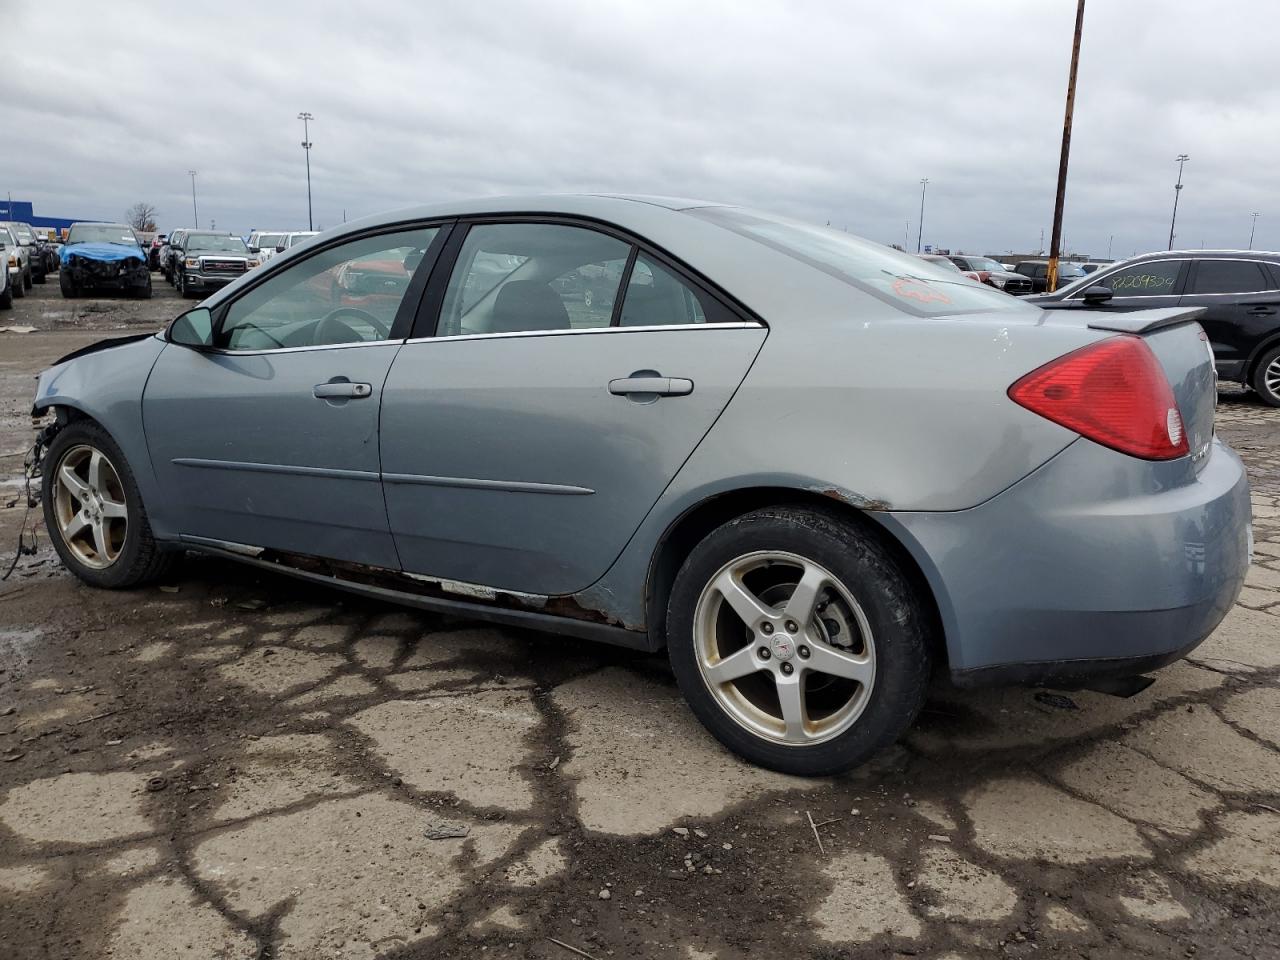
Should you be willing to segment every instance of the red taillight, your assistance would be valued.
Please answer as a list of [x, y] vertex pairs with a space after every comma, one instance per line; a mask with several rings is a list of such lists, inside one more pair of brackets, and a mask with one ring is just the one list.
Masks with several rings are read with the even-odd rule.
[[1137, 336], [1118, 336], [1084, 347], [1032, 371], [1010, 387], [1007, 393], [1014, 402], [1095, 442], [1141, 459], [1166, 460], [1186, 455], [1189, 450], [1182, 419], [1167, 378], [1149, 347]]

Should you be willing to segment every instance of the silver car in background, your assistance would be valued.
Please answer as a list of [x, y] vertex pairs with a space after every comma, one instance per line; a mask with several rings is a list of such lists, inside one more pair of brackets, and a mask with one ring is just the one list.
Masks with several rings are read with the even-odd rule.
[[40, 375], [33, 412], [53, 415], [41, 467], [45, 516], [62, 561], [88, 584], [127, 588], [161, 575], [180, 550], [203, 551], [386, 600], [668, 654], [679, 687], [708, 730], [740, 755], [777, 770], [810, 775], [844, 771], [899, 737], [915, 718], [935, 670], [964, 685], [1004, 683], [1105, 684], [1178, 660], [1213, 630], [1237, 596], [1250, 558], [1250, 494], [1240, 459], [1214, 435], [1214, 365], [1194, 311], [1048, 312], [908, 256], [846, 234], [739, 208], [664, 198], [502, 198], [418, 208], [344, 225], [240, 278], [158, 334], [106, 342], [60, 361]]

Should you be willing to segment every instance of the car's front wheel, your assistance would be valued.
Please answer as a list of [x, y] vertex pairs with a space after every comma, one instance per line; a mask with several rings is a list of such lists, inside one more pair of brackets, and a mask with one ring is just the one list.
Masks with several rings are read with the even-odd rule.
[[77, 286], [72, 280], [68, 271], [60, 271], [59, 282], [61, 293], [64, 298], [75, 298], [80, 294]]
[[1256, 366], [1252, 380], [1252, 385], [1261, 398], [1268, 404], [1272, 406], [1280, 407], [1280, 346], [1276, 346], [1263, 355]]
[[848, 520], [818, 508], [782, 507], [754, 511], [720, 526], [693, 549], [676, 578], [668, 609], [668, 652], [679, 687], [699, 720], [725, 745], [753, 763], [793, 775], [828, 775], [851, 769], [894, 741], [909, 727], [923, 703], [931, 669], [927, 611], [898, 562], [878, 539]]
[[72, 421], [55, 435], [44, 458], [42, 489], [43, 507], [47, 529], [62, 561], [78, 578], [96, 587], [123, 588], [139, 585], [162, 574], [173, 556], [162, 551], [154, 539], [134, 478], [121, 450], [107, 432], [92, 421]]

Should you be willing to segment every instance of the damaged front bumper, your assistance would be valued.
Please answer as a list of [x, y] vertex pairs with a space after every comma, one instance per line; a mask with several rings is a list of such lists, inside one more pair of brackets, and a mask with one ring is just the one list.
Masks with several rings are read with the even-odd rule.
[[82, 256], [73, 256], [68, 258], [63, 270], [68, 271], [68, 281], [76, 287], [83, 289], [95, 288], [102, 289], [132, 289], [146, 287], [150, 281], [150, 272], [145, 260], [135, 258], [111, 261], [93, 259]]

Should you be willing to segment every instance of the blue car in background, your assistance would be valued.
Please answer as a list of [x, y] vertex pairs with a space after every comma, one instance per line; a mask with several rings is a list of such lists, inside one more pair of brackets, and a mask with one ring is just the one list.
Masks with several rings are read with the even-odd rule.
[[149, 299], [152, 294], [151, 278], [146, 254], [133, 228], [126, 224], [77, 222], [72, 225], [60, 255], [60, 287], [64, 298], [78, 297], [87, 290], [116, 289], [139, 299]]

